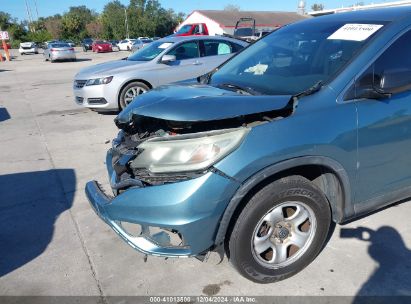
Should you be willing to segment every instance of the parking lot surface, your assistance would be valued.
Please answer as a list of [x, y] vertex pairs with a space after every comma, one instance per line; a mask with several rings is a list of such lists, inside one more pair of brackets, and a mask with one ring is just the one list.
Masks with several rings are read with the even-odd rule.
[[226, 258], [220, 265], [217, 254], [211, 254], [207, 262], [201, 262], [195, 259], [166, 259], [150, 257], [144, 262], [143, 256], [124, 243], [113, 231], [98, 218], [89, 205], [84, 193], [84, 184], [92, 178], [108, 184], [104, 162], [105, 154], [117, 132], [113, 121], [115, 114], [99, 114], [75, 105], [72, 89], [73, 76], [83, 67], [128, 56], [126, 51], [103, 54], [85, 53], [78, 49], [77, 62], [44, 63], [42, 55], [16, 56], [12, 62], [0, 62], [0, 295], [94, 295], [98, 296], [135, 295], [333, 295], [355, 296], [360, 295], [411, 295], [411, 202], [404, 202], [343, 226], [337, 226], [329, 242], [317, 259], [307, 268], [294, 277], [276, 284], [259, 285], [242, 278], [230, 265]]

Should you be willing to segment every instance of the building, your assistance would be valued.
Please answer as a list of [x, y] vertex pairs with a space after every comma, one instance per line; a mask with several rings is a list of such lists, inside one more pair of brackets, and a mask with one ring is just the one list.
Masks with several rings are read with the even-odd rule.
[[[195, 10], [178, 26], [177, 30], [185, 24], [202, 23], [206, 24], [210, 35], [214, 35], [233, 34], [236, 23], [240, 18], [254, 18], [256, 21], [256, 30], [272, 30], [287, 24], [307, 18], [307, 16], [303, 16], [294, 12], [286, 12], [240, 11], [212, 10]], [[244, 22], [241, 26], [245, 26]]]
[[394, 1], [392, 2], [387, 2], [375, 4], [363, 5], [355, 5], [348, 7], [343, 7], [334, 9], [330, 9], [319, 11], [314, 11], [307, 13], [310, 15], [315, 17], [320, 16], [337, 13], [347, 12], [352, 11], [369, 9], [380, 8], [392, 7], [405, 6], [409, 6], [411, 5], [411, 1]]

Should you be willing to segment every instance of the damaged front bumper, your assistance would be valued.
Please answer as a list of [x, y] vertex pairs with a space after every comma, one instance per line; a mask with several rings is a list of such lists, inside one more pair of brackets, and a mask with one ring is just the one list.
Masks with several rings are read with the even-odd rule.
[[[110, 197], [103, 192], [97, 182], [93, 181], [86, 184], [86, 194], [90, 203], [97, 214], [125, 241], [133, 248], [145, 254], [168, 257], [180, 257], [201, 256], [214, 246], [215, 237], [219, 222], [225, 209], [231, 198], [239, 187], [239, 183], [219, 174], [211, 172], [207, 172], [200, 177], [174, 183], [144, 187], [134, 186], [114, 197]], [[114, 172], [111, 162], [111, 149], [107, 158], [107, 167], [110, 177]]]

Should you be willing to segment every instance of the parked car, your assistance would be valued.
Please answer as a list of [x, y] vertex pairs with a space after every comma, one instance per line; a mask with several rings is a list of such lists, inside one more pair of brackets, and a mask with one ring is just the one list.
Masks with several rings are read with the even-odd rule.
[[119, 40], [110, 40], [109, 42], [111, 43], [113, 51], [119, 51], [119, 47], [118, 46]]
[[81, 45], [83, 49], [84, 52], [87, 52], [88, 50], [92, 50], [92, 48], [93, 40], [90, 38], [86, 38], [82, 41]]
[[48, 61], [52, 62], [66, 60], [72, 61], [76, 61], [76, 56], [74, 48], [69, 46], [69, 44], [61, 42], [57, 42], [59, 43], [49, 43], [43, 54], [45, 60]]
[[118, 43], [118, 47], [120, 51], [130, 51], [135, 40], [137, 39], [124, 39], [126, 40], [122, 40]]
[[101, 40], [97, 40], [93, 42], [92, 47], [92, 51], [95, 52], [99, 53], [102, 52], [112, 52], [112, 45], [110, 42]]
[[[203, 257], [210, 250], [226, 253], [234, 267], [246, 278], [259, 283], [277, 282], [296, 274], [310, 264], [324, 247], [333, 222], [344, 223], [411, 196], [411, 176], [410, 172], [411, 120], [411, 7], [399, 7], [358, 11], [307, 19], [286, 26], [256, 42], [211, 73], [199, 78], [200, 83], [165, 86], [140, 96], [114, 120], [121, 130], [108, 153], [106, 163], [115, 197], [105, 195], [94, 181], [87, 184], [86, 193], [95, 212], [129, 245], [145, 254], [167, 257]], [[361, 254], [352, 249], [355, 264]], [[362, 228], [355, 235], [362, 239]]]
[[96, 65], [82, 69], [75, 77], [73, 89], [76, 102], [80, 105], [99, 111], [111, 111], [125, 108], [136, 96], [158, 86], [172, 82], [197, 77], [220, 65], [234, 54], [249, 44], [245, 42], [221, 37], [169, 37], [151, 43], [144, 48], [134, 53], [125, 60], [118, 60]]
[[150, 39], [138, 39], [134, 41], [133, 46], [132, 44], [131, 52], [134, 52], [144, 47], [150, 43], [154, 41]]
[[35, 42], [22, 42], [24, 43], [20, 43], [19, 52], [22, 55], [31, 53], [38, 54], [38, 48]]
[[184, 25], [175, 33], [171, 36], [183, 36], [202, 35], [209, 35], [208, 29], [206, 24], [204, 23], [195, 23], [193, 24], [188, 24]]

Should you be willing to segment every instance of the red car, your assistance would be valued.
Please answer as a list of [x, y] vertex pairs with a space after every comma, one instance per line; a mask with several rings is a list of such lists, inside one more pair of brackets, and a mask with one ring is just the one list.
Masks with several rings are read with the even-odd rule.
[[112, 45], [110, 42], [104, 41], [100, 41], [96, 40], [98, 41], [94, 41], [92, 45], [92, 51], [95, 52], [99, 53], [100, 52], [112, 52]]
[[205, 35], [209, 35], [208, 29], [206, 24], [204, 23], [196, 23], [192, 24], [186, 24], [181, 27], [177, 32], [172, 35], [175, 36], [189, 36], [193, 35], [198, 36]]

